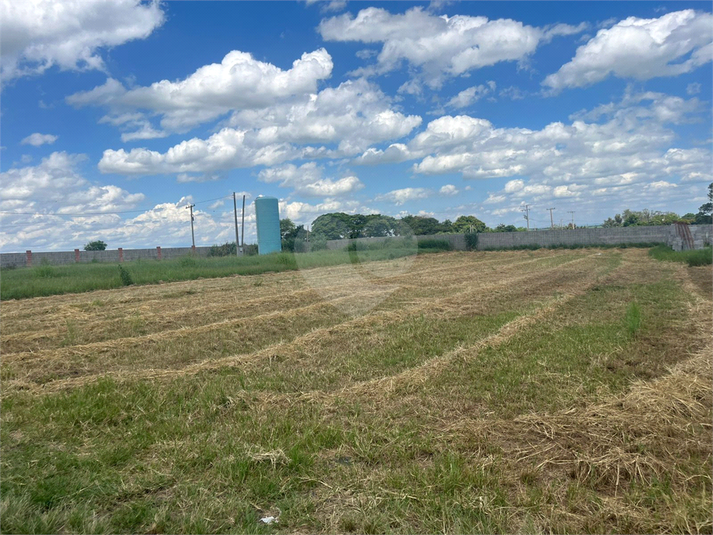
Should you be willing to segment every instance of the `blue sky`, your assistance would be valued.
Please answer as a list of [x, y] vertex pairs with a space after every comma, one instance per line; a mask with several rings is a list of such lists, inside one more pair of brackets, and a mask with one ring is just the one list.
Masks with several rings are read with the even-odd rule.
[[[440, 220], [473, 214], [492, 227], [500, 223], [524, 225], [521, 208], [529, 203], [533, 226], [549, 225], [549, 207], [555, 207], [555, 220], [574, 218], [578, 224], [597, 224], [624, 208], [695, 212], [704, 201], [711, 174], [711, 120], [713, 21], [710, 2], [421, 2], [150, 2], [84, 0], [52, 11], [53, 2], [20, 3], [2, 0], [2, 58], [0, 248], [4, 251], [71, 249], [100, 238], [114, 248], [190, 245], [187, 203], [196, 202], [196, 242], [204, 246], [234, 239], [231, 192], [279, 197], [282, 216], [307, 225], [323, 212], [433, 215]], [[250, 203], [246, 215], [246, 241], [254, 240], [254, 215]]]

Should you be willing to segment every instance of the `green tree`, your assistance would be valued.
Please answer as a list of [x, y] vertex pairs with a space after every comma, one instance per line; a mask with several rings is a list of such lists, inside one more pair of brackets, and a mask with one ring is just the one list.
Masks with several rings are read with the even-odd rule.
[[342, 239], [351, 237], [352, 229], [350, 228], [351, 224], [351, 216], [345, 213], [328, 213], [318, 217], [313, 221], [311, 231], [314, 236], [327, 240]]
[[436, 234], [440, 231], [441, 225], [438, 220], [432, 217], [408, 215], [400, 219], [402, 222], [407, 224], [412, 230], [414, 235], [429, 235]]
[[695, 224], [709, 224], [713, 222], [713, 182], [708, 185], [708, 194], [707, 194], [709, 202], [704, 204], [699, 207], [699, 211], [695, 217]]
[[364, 237], [380, 237], [397, 236], [402, 234], [401, 224], [395, 218], [388, 216], [383, 216], [378, 214], [367, 216], [367, 221], [362, 230], [361, 233]]
[[473, 216], [459, 216], [452, 226], [453, 232], [458, 233], [476, 232], [481, 233], [487, 230], [485, 223]]
[[106, 250], [107, 244], [104, 242], [100, 240], [96, 240], [88, 243], [84, 246], [84, 250], [87, 251], [101, 251]]
[[298, 239], [305, 239], [305, 230], [303, 225], [296, 226], [289, 218], [280, 219], [281, 245], [283, 251], [295, 251], [295, 244]]
[[442, 233], [446, 234], [449, 233], [453, 233], [453, 223], [448, 218], [441, 223], [439, 224], [439, 228], [438, 233]]
[[285, 237], [293, 233], [296, 228], [296, 225], [289, 218], [280, 219], [280, 229], [281, 239], [285, 240]]

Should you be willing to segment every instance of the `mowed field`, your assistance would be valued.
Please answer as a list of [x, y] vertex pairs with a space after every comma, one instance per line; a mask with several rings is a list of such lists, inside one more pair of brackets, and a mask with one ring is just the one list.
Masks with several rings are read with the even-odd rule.
[[[441, 253], [368, 264], [164, 284], [3, 302], [2, 306], [0, 530], [4, 532], [283, 533], [307, 532], [406, 533], [542, 532], [712, 532], [711, 268], [656, 261], [641, 249]], [[278, 520], [266, 525], [259, 520], [270, 515]]]

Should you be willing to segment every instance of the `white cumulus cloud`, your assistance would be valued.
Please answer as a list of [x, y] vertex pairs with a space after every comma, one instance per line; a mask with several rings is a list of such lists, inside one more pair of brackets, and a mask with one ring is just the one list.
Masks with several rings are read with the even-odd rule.
[[[117, 80], [110, 78], [103, 85], [67, 97], [67, 102], [77, 107], [92, 105], [109, 107], [111, 111], [105, 122], [143, 127], [128, 139], [146, 139], [157, 136], [145, 117], [136, 111], [142, 109], [150, 115], [159, 115], [161, 128], [170, 132], [184, 132], [197, 125], [217, 118], [234, 110], [264, 108], [293, 96], [315, 93], [318, 82], [329, 77], [333, 66], [331, 57], [323, 48], [310, 53], [305, 53], [298, 59], [294, 61], [291, 69], [283, 70], [271, 64], [257, 60], [249, 53], [238, 51], [230, 51], [221, 62], [203, 66], [184, 79], [174, 82], [163, 80], [144, 87], [138, 87], [128, 90]], [[133, 114], [130, 121], [126, 121], [127, 114]]]
[[324, 39], [330, 41], [355, 41], [367, 43], [383, 43], [375, 65], [361, 71], [365, 73], [384, 73], [398, 68], [404, 60], [420, 70], [422, 80], [432, 88], [438, 88], [447, 77], [461, 75], [471, 70], [494, 65], [500, 62], [525, 60], [536, 50], [539, 45], [557, 35], [566, 35], [579, 32], [584, 28], [560, 24], [547, 28], [536, 28], [511, 19], [490, 20], [486, 17], [458, 15], [452, 17], [436, 15], [419, 7], [412, 8], [401, 14], [393, 14], [382, 8], [369, 7], [359, 11], [356, 16], [349, 13], [322, 20], [318, 30]]
[[21, 144], [26, 145], [28, 144], [37, 147], [46, 144], [53, 144], [58, 138], [58, 136], [49, 134], [34, 133], [21, 140]]
[[323, 168], [314, 162], [308, 162], [298, 167], [294, 163], [274, 168], [263, 169], [259, 174], [259, 179], [265, 182], [278, 182], [281, 187], [292, 188], [294, 193], [306, 197], [326, 197], [333, 198], [351, 194], [363, 188], [364, 184], [354, 174], [339, 179], [323, 178]]
[[117, 46], [136, 39], [145, 39], [165, 20], [159, 2], [142, 2], [138, 0], [64, 0], [60, 2], [53, 0], [1, 0], [0, 5], [0, 43], [1, 57], [0, 76], [4, 82], [23, 76], [41, 73], [55, 65], [64, 70], [103, 69], [105, 65], [98, 49]]
[[589, 86], [612, 75], [622, 78], [632, 78], [638, 80], [647, 80], [655, 77], [674, 76], [689, 72], [713, 59], [713, 15], [688, 9], [670, 13], [654, 19], [630, 17], [619, 22], [610, 28], [602, 29], [584, 45], [578, 48], [573, 59], [561, 67], [559, 71], [546, 77], [543, 84], [554, 90], [560, 90], [564, 88]]
[[379, 201], [384, 201], [393, 203], [398, 206], [402, 205], [410, 201], [427, 198], [434, 193], [430, 190], [425, 188], [404, 188], [402, 189], [393, 190], [387, 193], [376, 196], [374, 200]]

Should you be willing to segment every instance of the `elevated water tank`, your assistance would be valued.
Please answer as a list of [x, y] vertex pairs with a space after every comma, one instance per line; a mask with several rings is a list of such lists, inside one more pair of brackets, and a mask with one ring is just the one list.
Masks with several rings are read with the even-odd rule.
[[281, 241], [279, 215], [278, 199], [274, 197], [269, 197], [259, 196], [255, 201], [255, 205], [257, 229], [258, 249], [259, 254], [266, 254], [281, 251]]

